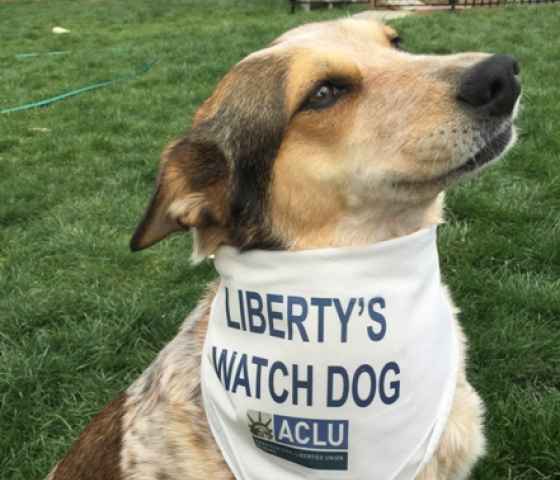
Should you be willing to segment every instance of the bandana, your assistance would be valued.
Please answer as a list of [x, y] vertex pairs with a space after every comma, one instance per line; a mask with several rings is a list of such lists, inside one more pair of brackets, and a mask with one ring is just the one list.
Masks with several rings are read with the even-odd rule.
[[441, 283], [435, 226], [403, 237], [367, 246], [296, 251], [253, 251], [242, 253], [231, 247], [219, 248], [214, 263], [222, 281], [212, 305], [201, 365], [203, 401], [212, 433], [237, 480], [354, 479], [412, 480], [433, 455], [446, 423], [454, 393], [458, 363], [458, 342], [450, 302]]

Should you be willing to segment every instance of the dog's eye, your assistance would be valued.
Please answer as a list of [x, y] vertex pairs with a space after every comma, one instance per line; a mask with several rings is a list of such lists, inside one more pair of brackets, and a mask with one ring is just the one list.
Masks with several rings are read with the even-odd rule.
[[399, 49], [401, 49], [402, 41], [401, 37], [400, 36], [396, 36], [391, 39], [391, 44], [394, 48]]
[[302, 110], [306, 110], [311, 109], [316, 110], [328, 108], [334, 104], [340, 97], [342, 95], [348, 91], [347, 87], [340, 85], [336, 85], [330, 82], [326, 82], [318, 86], [309, 96], [302, 106]]

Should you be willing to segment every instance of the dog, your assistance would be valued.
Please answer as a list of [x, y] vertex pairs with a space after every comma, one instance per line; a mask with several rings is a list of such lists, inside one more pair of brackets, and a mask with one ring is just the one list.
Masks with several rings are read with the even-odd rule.
[[[144, 249], [177, 232], [193, 232], [193, 261], [211, 258], [225, 247], [240, 252], [293, 252], [373, 246], [411, 235], [442, 222], [444, 189], [483, 169], [504, 155], [516, 140], [514, 122], [521, 94], [518, 62], [510, 56], [473, 53], [439, 56], [410, 54], [402, 49], [399, 33], [363, 14], [338, 20], [307, 24], [293, 29], [235, 65], [195, 114], [190, 132], [164, 149], [154, 195], [130, 243], [133, 251]], [[201, 357], [219, 282], [213, 282], [177, 334], [140, 378], [91, 421], [64, 458], [53, 468], [47, 480], [174, 480], [199, 479], [228, 480], [236, 478], [210, 429], [201, 387]], [[483, 402], [465, 376], [466, 339], [454, 317], [458, 358], [452, 398], [441, 434], [428, 459], [414, 475], [417, 480], [465, 480], [485, 449]], [[306, 468], [300, 478], [327, 478]], [[382, 479], [373, 466], [368, 478]], [[328, 478], [351, 478], [332, 474]]]

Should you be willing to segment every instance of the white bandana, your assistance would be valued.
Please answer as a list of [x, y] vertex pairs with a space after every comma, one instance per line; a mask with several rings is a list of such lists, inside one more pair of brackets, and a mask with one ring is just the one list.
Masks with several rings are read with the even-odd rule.
[[458, 345], [451, 307], [441, 284], [435, 226], [404, 237], [364, 247], [337, 248], [289, 252], [251, 251], [243, 254], [230, 247], [221, 247], [214, 261], [222, 282], [213, 303], [202, 359], [202, 393], [210, 427], [227, 463], [238, 480], [350, 479], [355, 480], [412, 480], [433, 454], [446, 423], [454, 393], [458, 361]]

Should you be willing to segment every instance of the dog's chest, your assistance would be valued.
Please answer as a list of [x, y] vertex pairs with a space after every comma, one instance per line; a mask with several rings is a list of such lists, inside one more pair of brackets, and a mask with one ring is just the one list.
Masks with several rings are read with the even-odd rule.
[[[430, 250], [430, 232], [424, 232], [419, 244], [421, 264], [387, 270], [387, 260], [411, 249], [406, 244], [382, 250], [352, 251], [342, 257], [280, 258], [247, 258], [229, 251], [216, 264], [222, 275], [222, 283], [213, 303], [202, 359], [202, 382], [204, 403], [214, 436], [234, 474], [240, 479], [275, 478], [363, 478], [374, 473], [376, 478], [412, 478], [437, 440], [453, 395], [457, 357], [456, 341], [450, 306], [440, 284], [437, 253]], [[307, 269], [304, 275], [298, 275], [297, 266]]]

